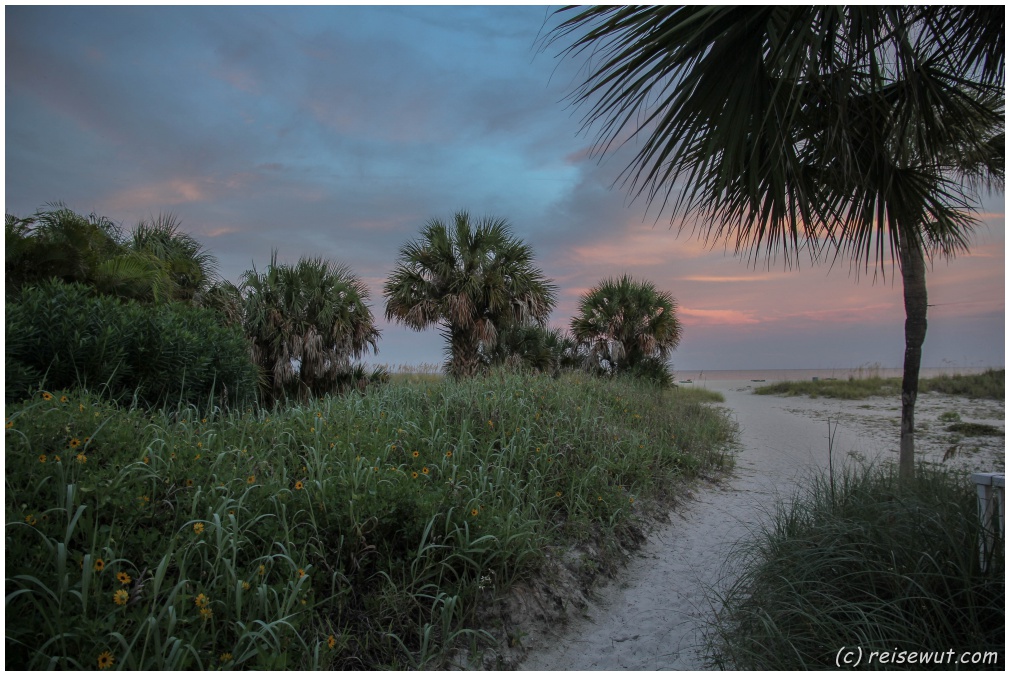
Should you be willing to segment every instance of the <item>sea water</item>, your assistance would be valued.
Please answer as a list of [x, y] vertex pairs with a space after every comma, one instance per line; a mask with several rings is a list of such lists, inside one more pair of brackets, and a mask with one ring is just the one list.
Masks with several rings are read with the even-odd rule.
[[[750, 381], [761, 382], [818, 380], [878, 377], [887, 378], [902, 378], [902, 368], [885, 368], [874, 366], [863, 366], [851, 368], [791, 369], [757, 370], [679, 370], [674, 367], [674, 380], [678, 383], [689, 380], [696, 384], [703, 384], [706, 380], [715, 381]], [[970, 367], [924, 367], [919, 370], [921, 379], [944, 375], [967, 374], [982, 373], [986, 368]]]

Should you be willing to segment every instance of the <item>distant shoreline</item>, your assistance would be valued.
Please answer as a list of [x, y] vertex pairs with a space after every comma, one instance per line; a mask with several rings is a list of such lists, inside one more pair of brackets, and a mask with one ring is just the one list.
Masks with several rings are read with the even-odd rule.
[[[690, 380], [695, 384], [700, 384], [704, 381], [763, 381], [770, 382], [788, 380], [809, 380], [813, 378], [826, 379], [830, 378], [843, 379], [877, 376], [887, 378], [902, 376], [902, 368], [886, 368], [874, 366], [864, 366], [851, 368], [788, 369], [722, 370], [674, 370], [674, 382]], [[973, 367], [951, 366], [949, 367], [924, 367], [920, 369], [920, 377], [924, 378], [945, 375], [982, 373], [989, 368], [1000, 369], [1004, 366]]]

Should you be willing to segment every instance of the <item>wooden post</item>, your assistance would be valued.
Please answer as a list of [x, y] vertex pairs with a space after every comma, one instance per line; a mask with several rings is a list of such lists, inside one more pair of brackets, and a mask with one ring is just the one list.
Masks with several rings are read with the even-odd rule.
[[[977, 489], [979, 516], [982, 531], [979, 544], [980, 552], [980, 566], [983, 573], [987, 568], [988, 555], [993, 549], [997, 540], [1003, 541], [1005, 536], [1005, 510], [1004, 473], [973, 473], [971, 478]], [[998, 533], [993, 524], [994, 510], [997, 516]]]

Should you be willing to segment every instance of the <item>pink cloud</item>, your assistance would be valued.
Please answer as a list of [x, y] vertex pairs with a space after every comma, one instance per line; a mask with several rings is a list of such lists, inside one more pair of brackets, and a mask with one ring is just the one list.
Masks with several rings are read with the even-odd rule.
[[632, 266], [637, 267], [664, 264], [676, 259], [695, 258], [711, 255], [710, 247], [694, 238], [678, 237], [676, 232], [672, 232], [666, 227], [652, 227], [642, 224], [627, 224], [623, 227], [615, 228], [614, 235], [590, 244], [573, 247], [572, 256], [579, 265], [595, 264], [605, 265], [609, 268], [616, 266]]
[[124, 210], [150, 208], [154, 206], [183, 204], [208, 201], [212, 196], [212, 192], [209, 188], [211, 182], [207, 179], [190, 179], [176, 178], [123, 191], [111, 197], [108, 202], [110, 208]]
[[682, 306], [677, 310], [677, 314], [695, 321], [684, 321], [688, 325], [740, 325], [757, 324], [761, 321], [754, 318], [750, 312], [731, 309], [708, 310], [702, 309], [695, 309]]
[[903, 310], [892, 303], [878, 303], [863, 306], [813, 310], [808, 310], [787, 314], [777, 318], [776, 321], [782, 321], [790, 319], [801, 319], [809, 322], [824, 323], [842, 323], [865, 322], [870, 319], [889, 319], [897, 317], [903, 317]]
[[686, 281], [718, 283], [764, 282], [773, 280], [777, 276], [773, 272], [760, 275], [734, 276], [730, 275], [725, 276], [711, 275], [690, 275], [677, 278], [680, 281]]
[[242, 231], [240, 228], [231, 226], [223, 226], [221, 227], [215, 228], [205, 232], [204, 236], [212, 238], [239, 233]]

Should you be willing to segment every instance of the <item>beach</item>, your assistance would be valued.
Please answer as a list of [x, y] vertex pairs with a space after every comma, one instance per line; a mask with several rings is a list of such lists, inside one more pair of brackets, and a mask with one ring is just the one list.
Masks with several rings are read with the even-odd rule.
[[[726, 407], [741, 429], [735, 469], [728, 477], [697, 485], [691, 498], [670, 513], [668, 522], [659, 525], [623, 571], [599, 590], [587, 604], [570, 609], [568, 624], [530, 626], [522, 642], [529, 653], [520, 668], [530, 670], [705, 670], [705, 631], [713, 615], [714, 596], [735, 577], [733, 549], [767, 523], [777, 503], [799, 492], [809, 478], [829, 465], [829, 420], [832, 428], [831, 461], [837, 471], [842, 466], [897, 458], [900, 401], [897, 397], [847, 401], [819, 398], [753, 395], [753, 389], [762, 384], [749, 378], [724, 380], [710, 376], [705, 385], [724, 394]], [[970, 437], [956, 443], [939, 416], [956, 411], [962, 420], [1004, 426], [1004, 402], [921, 393], [917, 403], [917, 459], [940, 463], [952, 445], [960, 446], [944, 464], [961, 471], [1003, 471], [1005, 463], [1005, 437]]]

